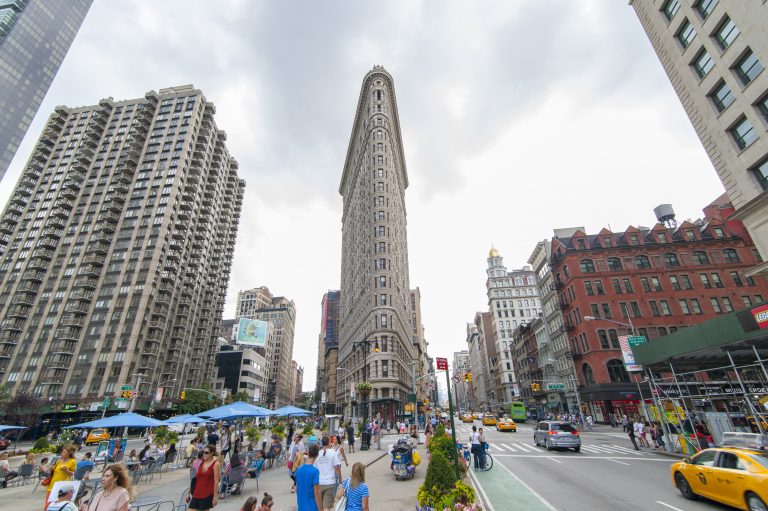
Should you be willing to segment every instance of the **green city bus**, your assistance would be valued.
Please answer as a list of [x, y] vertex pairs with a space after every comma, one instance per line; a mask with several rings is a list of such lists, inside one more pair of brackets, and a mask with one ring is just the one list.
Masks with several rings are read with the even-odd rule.
[[517, 402], [511, 402], [509, 406], [509, 413], [511, 418], [516, 422], [525, 422], [527, 417], [526, 416], [526, 410], [525, 406], [523, 402], [515, 401]]

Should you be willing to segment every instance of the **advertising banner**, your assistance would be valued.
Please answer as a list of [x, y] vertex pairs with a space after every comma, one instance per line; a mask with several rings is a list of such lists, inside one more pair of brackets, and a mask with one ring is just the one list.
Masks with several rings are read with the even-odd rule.
[[260, 347], [266, 347], [266, 340], [269, 334], [270, 323], [265, 321], [253, 319], [240, 319], [239, 322], [236, 344]]
[[625, 365], [627, 371], [631, 372], [635, 372], [642, 371], [642, 366], [636, 363], [635, 361], [633, 352], [629, 343], [629, 337], [625, 336], [620, 336], [618, 337], [621, 350]]
[[754, 318], [757, 325], [759, 329], [768, 329], [768, 304], [767, 304], [754, 308], [750, 311]]

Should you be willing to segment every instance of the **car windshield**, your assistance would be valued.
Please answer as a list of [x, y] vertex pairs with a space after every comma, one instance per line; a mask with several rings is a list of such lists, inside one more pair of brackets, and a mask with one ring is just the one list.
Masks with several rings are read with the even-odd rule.
[[575, 431], [575, 429], [571, 424], [565, 423], [555, 423], [551, 424], [551, 430], [558, 430], [566, 432], [571, 432]]
[[768, 453], [763, 454], [763, 453], [759, 454], [753, 454], [749, 457], [758, 463], [763, 467], [767, 469], [768, 469]]

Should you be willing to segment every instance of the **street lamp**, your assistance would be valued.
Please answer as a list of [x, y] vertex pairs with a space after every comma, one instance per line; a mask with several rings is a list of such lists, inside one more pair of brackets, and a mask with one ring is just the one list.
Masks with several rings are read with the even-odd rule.
[[[354, 350], [360, 347], [364, 347], [363, 352], [364, 359], [363, 362], [363, 383], [367, 382], [366, 367], [367, 369], [367, 357], [370, 346], [372, 343], [374, 346], [374, 352], [377, 353], [380, 351], [378, 340], [378, 338], [374, 338], [374, 340], [365, 340], [357, 341], [353, 342], [352, 349]], [[363, 422], [366, 422], [367, 418], [367, 403], [363, 402]], [[365, 401], [368, 401], [367, 396], [364, 395]]]
[[630, 315], [628, 314], [627, 316], [629, 323], [625, 323], [617, 321], [612, 319], [595, 317], [593, 316], [584, 316], [584, 321], [593, 321], [597, 320], [610, 322], [616, 324], [626, 327], [630, 330], [633, 336], [636, 336], [636, 332]]

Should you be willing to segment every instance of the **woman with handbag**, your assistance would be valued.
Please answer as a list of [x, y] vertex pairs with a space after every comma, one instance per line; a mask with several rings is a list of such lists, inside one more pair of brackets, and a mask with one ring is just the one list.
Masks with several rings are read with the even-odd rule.
[[76, 470], [77, 463], [74, 457], [77, 450], [75, 445], [70, 444], [63, 447], [60, 458], [51, 470], [50, 475], [40, 483], [47, 487], [43, 509], [48, 508], [48, 500], [54, 484], [59, 481], [71, 480]]
[[344, 480], [337, 491], [336, 497], [337, 501], [334, 511], [369, 511], [369, 490], [368, 486], [365, 482], [365, 465], [359, 462], [357, 462], [352, 465], [351, 475]]

